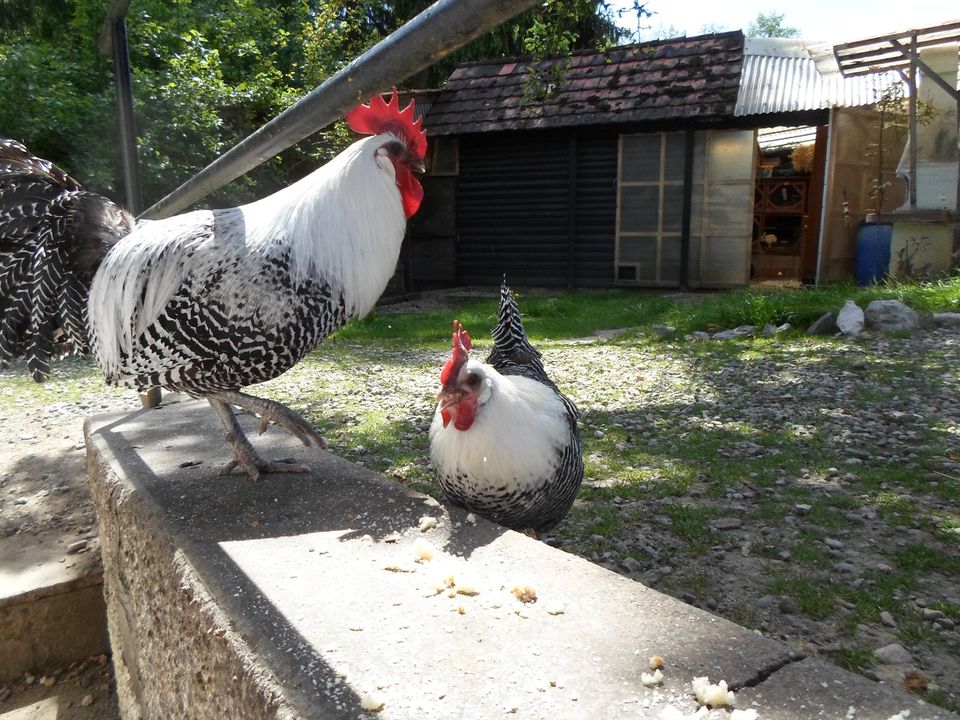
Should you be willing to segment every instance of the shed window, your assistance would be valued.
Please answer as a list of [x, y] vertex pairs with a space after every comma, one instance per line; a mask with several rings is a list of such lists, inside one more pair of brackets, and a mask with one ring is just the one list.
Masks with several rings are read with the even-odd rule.
[[428, 172], [432, 175], [445, 176], [457, 175], [459, 171], [459, 146], [457, 137], [438, 136], [430, 139], [429, 148]]
[[[650, 285], [678, 285], [680, 280], [680, 243], [682, 219], [684, 132], [626, 135], [621, 137], [618, 190], [617, 281]], [[703, 153], [702, 140], [696, 147], [695, 152]], [[702, 196], [702, 182], [694, 190]]]
[[[685, 132], [621, 135], [620, 140], [617, 200], [616, 251], [615, 280], [618, 284], [675, 287], [681, 284], [682, 215]], [[749, 276], [750, 240], [753, 208], [754, 130], [707, 130], [694, 133], [690, 227], [686, 283], [693, 287], [725, 287], [745, 284]]]

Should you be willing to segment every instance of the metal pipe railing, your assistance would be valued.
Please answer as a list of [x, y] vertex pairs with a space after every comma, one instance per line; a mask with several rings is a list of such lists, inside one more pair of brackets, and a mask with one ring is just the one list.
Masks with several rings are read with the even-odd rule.
[[334, 121], [349, 109], [435, 63], [443, 57], [534, 4], [538, 0], [439, 0], [330, 78], [145, 211], [139, 217], [157, 219], [174, 214]]

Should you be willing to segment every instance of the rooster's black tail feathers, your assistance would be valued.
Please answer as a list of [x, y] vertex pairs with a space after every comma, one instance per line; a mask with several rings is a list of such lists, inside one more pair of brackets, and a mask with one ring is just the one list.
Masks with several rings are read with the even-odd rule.
[[85, 352], [87, 348], [86, 300], [93, 275], [109, 247], [133, 228], [133, 218], [110, 200], [82, 189], [79, 183], [51, 162], [32, 156], [24, 146], [12, 140], [0, 140], [0, 335], [0, 365], [23, 355], [35, 380], [42, 381], [49, 375], [51, 358], [55, 351]]

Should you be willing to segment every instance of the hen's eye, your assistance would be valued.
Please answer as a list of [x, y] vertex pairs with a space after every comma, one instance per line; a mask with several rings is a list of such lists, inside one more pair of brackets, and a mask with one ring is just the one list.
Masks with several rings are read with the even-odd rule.
[[387, 151], [390, 155], [397, 156], [403, 155], [407, 152], [406, 148], [402, 143], [395, 141], [387, 143], [383, 146]]
[[470, 373], [467, 377], [465, 381], [469, 387], [474, 388], [478, 386], [480, 382], [480, 379], [478, 375], [474, 373]]

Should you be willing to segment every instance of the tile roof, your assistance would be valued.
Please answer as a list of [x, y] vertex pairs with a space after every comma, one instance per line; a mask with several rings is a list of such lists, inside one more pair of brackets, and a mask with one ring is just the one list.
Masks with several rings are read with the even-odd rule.
[[528, 129], [634, 122], [654, 122], [674, 119], [709, 120], [733, 117], [741, 71], [744, 37], [739, 31], [613, 47], [604, 52], [588, 51], [573, 54], [553, 93], [545, 100], [524, 101], [530, 65], [545, 69], [563, 65], [564, 59], [555, 59], [534, 63], [527, 59], [479, 61], [458, 66], [431, 107], [425, 123], [431, 135], [463, 134], [499, 130]]

